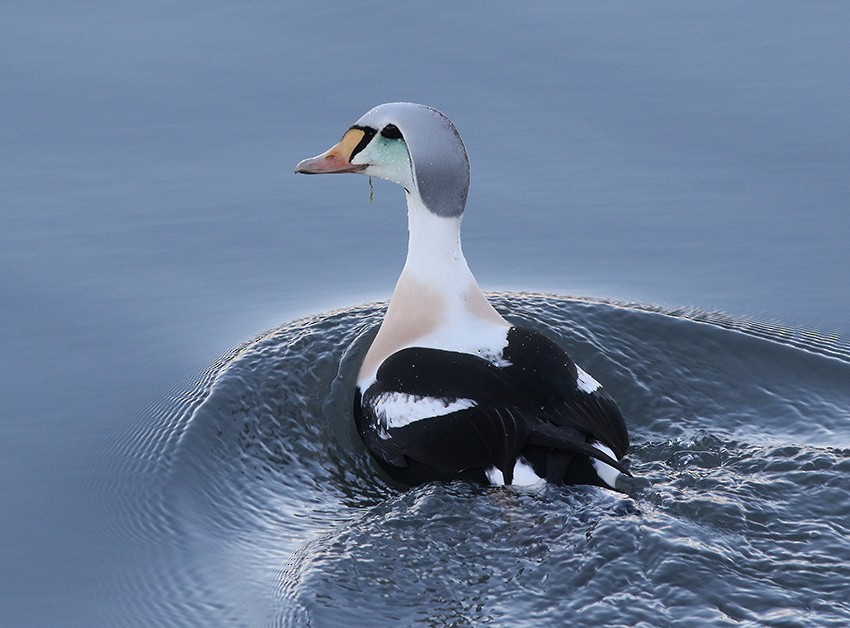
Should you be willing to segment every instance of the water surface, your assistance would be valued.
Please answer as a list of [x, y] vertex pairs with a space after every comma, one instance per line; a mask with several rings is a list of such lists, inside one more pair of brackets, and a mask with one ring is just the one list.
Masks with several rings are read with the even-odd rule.
[[585, 625], [663, 623], [685, 619], [711, 625], [734, 625], [740, 622], [820, 625], [850, 619], [844, 584], [850, 576], [848, 457], [850, 348], [810, 337], [799, 348], [779, 330], [743, 325], [709, 316], [547, 296], [494, 294], [494, 304], [514, 322], [546, 329], [618, 397], [633, 433], [630, 461], [639, 488], [629, 497], [599, 488], [540, 486], [530, 489], [487, 488], [462, 483], [427, 485], [401, 492], [387, 484], [359, 440], [351, 418], [354, 379], [384, 307], [368, 305], [309, 318], [274, 329], [223, 358], [189, 392], [176, 398], [151, 431], [128, 438], [135, 487], [118, 513], [152, 552], [145, 572], [132, 574], [122, 598], [136, 599], [151, 624], [164, 621], [291, 625], [339, 625], [342, 621], [386, 625], [441, 624], [560, 625], [566, 616]]
[[[339, 607], [373, 609], [388, 621], [394, 607], [404, 621], [433, 613], [437, 623], [546, 619], [568, 609], [585, 617], [644, 616], [652, 603], [663, 620], [694, 614], [710, 621], [845, 621], [846, 608], [835, 592], [849, 585], [841, 563], [846, 500], [832, 474], [846, 466], [846, 339], [850, 333], [849, 179], [850, 165], [850, 9], [840, 3], [564, 3], [398, 6], [333, 2], [300, 7], [277, 3], [65, 3], [39, 0], [0, 8], [0, 450], [0, 623], [12, 625], [251, 624], [311, 618], [328, 624]], [[633, 504], [599, 492], [505, 494], [459, 485], [394, 493], [379, 480], [342, 414], [350, 390], [338, 363], [353, 333], [373, 326], [379, 310], [359, 304], [386, 299], [404, 260], [405, 221], [401, 191], [377, 181], [373, 203], [363, 177], [296, 177], [293, 164], [328, 147], [367, 109], [392, 99], [424, 102], [442, 109], [458, 124], [472, 159], [472, 185], [464, 229], [464, 250], [484, 289], [573, 295], [638, 305], [619, 309], [595, 302], [501, 298], [512, 315], [548, 322], [629, 411], [635, 463], [651, 483]], [[282, 353], [322, 355], [310, 380], [230, 379], [245, 368], [243, 348], [261, 370], [281, 368]], [[423, 606], [381, 604], [387, 590], [429, 590], [418, 574], [434, 584]], [[618, 547], [629, 586], [617, 597], [620, 580], [591, 577]], [[477, 567], [448, 561], [448, 546], [461, 558], [489, 549], [495, 560]], [[368, 597], [355, 604], [348, 574], [376, 582]], [[700, 512], [715, 518], [722, 502], [731, 505], [714, 539]], [[384, 557], [408, 551], [422, 560], [389, 568]], [[592, 547], [582, 534], [591, 529], [626, 529], [623, 540], [596, 531]], [[760, 572], [762, 603], [742, 598]], [[367, 569], [373, 559], [393, 574], [387, 581]], [[243, 344], [264, 330], [275, 330], [264, 343]], [[668, 548], [667, 566], [648, 557]], [[287, 350], [294, 328], [307, 335]], [[429, 521], [434, 534], [413, 537]], [[295, 428], [284, 418], [311, 417]], [[227, 424], [216, 403], [236, 417]], [[485, 538], [487, 520], [499, 534]]]

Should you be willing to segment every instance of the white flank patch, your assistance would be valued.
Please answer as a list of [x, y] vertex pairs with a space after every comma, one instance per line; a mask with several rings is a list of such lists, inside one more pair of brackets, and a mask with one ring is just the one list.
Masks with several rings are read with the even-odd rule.
[[[513, 477], [512, 486], [531, 486], [543, 481], [534, 471], [532, 467], [522, 458], [518, 458], [513, 469]], [[491, 467], [485, 470], [485, 474], [488, 480], [492, 485], [501, 486], [505, 485], [503, 473], [495, 467]]]
[[420, 420], [441, 416], [474, 407], [478, 404], [472, 399], [449, 399], [419, 396], [395, 392], [380, 395], [375, 401], [375, 409], [378, 416], [386, 428], [399, 428]]
[[526, 462], [523, 458], [518, 458], [514, 468], [514, 475], [512, 484], [516, 486], [530, 486], [539, 483], [543, 479], [536, 475], [531, 465]]
[[485, 474], [488, 480], [492, 485], [497, 486], [504, 486], [504, 477], [501, 471], [495, 467], [491, 467], [485, 470]]
[[[615, 488], [616, 480], [621, 474], [621, 472], [607, 464], [592, 457], [591, 462], [596, 472], [600, 479], [612, 488]], [[616, 461], [617, 458], [611, 449], [598, 441], [595, 441], [590, 444]]]
[[589, 394], [592, 393], [601, 387], [600, 384], [587, 373], [577, 366], [577, 387], [582, 391]]

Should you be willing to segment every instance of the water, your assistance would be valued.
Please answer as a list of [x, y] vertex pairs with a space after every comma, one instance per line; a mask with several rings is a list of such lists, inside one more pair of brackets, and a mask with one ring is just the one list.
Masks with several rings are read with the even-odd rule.
[[[558, 624], [575, 615], [586, 623], [847, 623], [847, 382], [850, 119], [849, 10], [841, 4], [597, 4], [466, 7], [327, 3], [303, 8], [267, 3], [114, 4], [33, 2], [0, 8], [0, 339], [5, 353], [0, 369], [0, 623], [12, 625], [330, 624], [371, 614], [384, 622]], [[364, 177], [295, 177], [294, 163], [325, 148], [372, 105], [400, 98], [437, 105], [457, 123], [471, 155], [472, 185], [464, 230], [464, 250], [484, 289], [587, 296], [589, 301], [501, 293], [497, 301], [515, 319], [546, 323], [625, 409], [635, 444], [631, 461], [645, 482], [633, 500], [594, 490], [497, 491], [458, 484], [396, 492], [379, 478], [347, 420], [352, 368], [379, 309], [357, 305], [387, 297], [403, 261], [405, 224], [400, 191], [377, 182], [373, 204]]]
[[633, 499], [596, 488], [539, 487], [531, 490], [503, 490], [464, 484], [428, 485], [401, 493], [391, 488], [371, 461], [351, 422], [352, 381], [384, 308], [364, 305], [302, 320], [275, 329], [220, 360], [187, 394], [178, 397], [147, 431], [133, 434], [118, 462], [133, 479], [115, 517], [126, 522], [152, 554], [145, 571], [131, 574], [122, 597], [135, 599], [146, 622], [333, 625], [346, 620], [357, 624], [558, 625], [566, 616], [588, 625], [659, 623], [683, 618], [723, 626], [743, 621], [807, 625], [846, 621], [850, 614], [845, 585], [850, 574], [848, 469], [850, 446], [844, 427], [850, 417], [850, 348], [811, 338], [799, 349], [764, 327], [729, 329], [682, 315], [552, 296], [494, 294], [495, 305], [517, 323], [545, 326], [617, 395], [633, 431], [632, 468], [640, 480]]

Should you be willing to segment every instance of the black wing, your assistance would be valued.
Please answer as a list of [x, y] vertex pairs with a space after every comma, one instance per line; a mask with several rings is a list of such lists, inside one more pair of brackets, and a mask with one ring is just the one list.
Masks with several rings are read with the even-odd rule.
[[[542, 472], [549, 478], [560, 480], [576, 453], [600, 460], [621, 471], [628, 473], [619, 463], [590, 444], [593, 440], [608, 445], [618, 458], [624, 455], [629, 443], [622, 416], [611, 398], [600, 389], [588, 394], [578, 387], [576, 366], [558, 346], [537, 332], [513, 327], [508, 334], [508, 345], [503, 353], [503, 367], [469, 354], [423, 348], [408, 348], [393, 354], [380, 366], [376, 381], [355, 404], [359, 430], [369, 448], [391, 473], [410, 483], [458, 476], [473, 468], [482, 477], [484, 468], [495, 467], [501, 470], [507, 483], [511, 483], [514, 461], [529, 448], [536, 448], [549, 463]], [[405, 396], [412, 404], [421, 399], [440, 400], [448, 407], [457, 400], [475, 402], [472, 406], [437, 416], [393, 425], [377, 408], [387, 395]]]
[[[402, 473], [391, 473], [408, 481], [418, 482], [461, 476], [465, 470], [478, 469], [475, 475], [483, 477], [482, 469], [495, 466], [504, 472], [512, 473], [514, 462], [528, 439], [528, 420], [508, 400], [519, 395], [520, 391], [511, 391], [511, 382], [498, 368], [486, 361], [468, 354], [421, 348], [408, 348], [393, 354], [379, 368], [376, 381], [360, 399], [355, 399], [355, 411], [359, 430], [370, 450], [387, 466], [408, 470]], [[392, 427], [380, 409], [381, 401], [389, 395], [406, 396], [412, 404], [426, 400], [441, 400], [447, 405], [460, 400], [469, 400], [476, 405], [461, 410], [410, 422], [402, 426]]]
[[504, 368], [505, 373], [513, 378], [522, 389], [526, 396], [546, 409], [540, 419], [561, 426], [577, 429], [611, 448], [618, 458], [622, 458], [627, 452], [629, 445], [628, 431], [622, 413], [614, 400], [600, 387], [591, 392], [585, 392], [578, 384], [578, 368], [566, 352], [554, 342], [539, 332], [524, 327], [512, 327], [508, 334], [508, 344], [503, 353], [503, 358], [511, 364]]

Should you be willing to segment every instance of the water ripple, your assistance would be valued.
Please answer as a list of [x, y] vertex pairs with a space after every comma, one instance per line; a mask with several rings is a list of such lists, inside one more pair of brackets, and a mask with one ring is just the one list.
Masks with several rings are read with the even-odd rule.
[[357, 624], [507, 625], [618, 624], [662, 625], [682, 620], [708, 625], [809, 625], [850, 621], [846, 592], [850, 585], [850, 493], [846, 480], [850, 465], [850, 351], [837, 339], [712, 313], [528, 294], [496, 294], [493, 302], [510, 320], [548, 329], [620, 401], [632, 433], [631, 467], [640, 477], [634, 499], [593, 488], [496, 489], [459, 483], [426, 485], [400, 493], [377, 469], [356, 434], [350, 412], [357, 368], [385, 308], [373, 303], [312, 317], [278, 327], [229, 353], [206, 371], [193, 388], [151, 408], [149, 419], [114, 452], [115, 463], [138, 479], [125, 492], [126, 534], [150, 553], [146, 567], [127, 581], [127, 614], [144, 623], [316, 625]]

